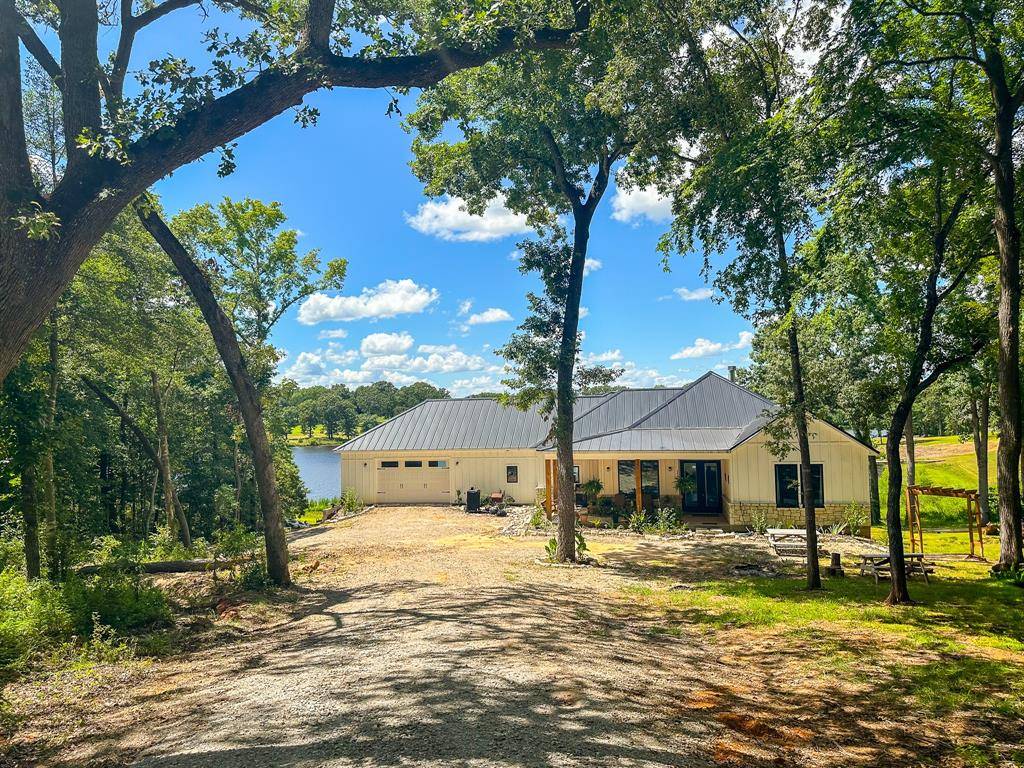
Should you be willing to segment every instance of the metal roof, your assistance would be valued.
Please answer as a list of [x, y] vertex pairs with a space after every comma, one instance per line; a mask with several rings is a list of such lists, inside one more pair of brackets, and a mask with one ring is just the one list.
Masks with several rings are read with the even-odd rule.
[[[683, 388], [625, 390], [605, 395], [578, 397], [575, 405], [574, 448], [581, 451], [664, 451], [727, 451], [762, 428], [775, 406], [769, 401], [733, 383], [711, 371]], [[495, 399], [458, 399], [428, 400], [338, 447], [338, 451], [385, 451], [549, 448], [549, 422], [540, 415], [536, 407], [526, 411], [500, 405]]]

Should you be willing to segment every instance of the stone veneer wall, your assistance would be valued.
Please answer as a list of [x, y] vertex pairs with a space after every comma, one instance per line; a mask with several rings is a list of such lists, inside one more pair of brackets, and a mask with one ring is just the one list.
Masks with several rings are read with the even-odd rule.
[[[751, 526], [755, 513], [765, 513], [769, 527], [802, 527], [805, 522], [802, 508], [779, 508], [770, 503], [761, 503], [730, 501], [728, 505], [727, 518], [731, 526]], [[816, 508], [815, 520], [818, 526], [830, 525], [844, 521], [848, 505], [842, 504], [830, 504], [823, 508]]]

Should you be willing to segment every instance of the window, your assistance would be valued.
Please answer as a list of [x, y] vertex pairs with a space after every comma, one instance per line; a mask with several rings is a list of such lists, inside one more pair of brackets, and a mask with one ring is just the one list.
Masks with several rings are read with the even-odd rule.
[[776, 464], [775, 469], [776, 506], [780, 508], [799, 508], [800, 502], [798, 471], [798, 466], [794, 464]]
[[423, 466], [423, 462], [420, 460], [408, 460], [403, 463], [406, 468], [420, 468]]
[[579, 465], [573, 465], [573, 474], [574, 484], [579, 485], [580, 483], [580, 469]]
[[399, 461], [381, 461], [380, 466], [382, 468], [399, 468]]
[[506, 465], [506, 482], [509, 484], [513, 484], [518, 483], [518, 465]]
[[[778, 464], [775, 469], [776, 475], [776, 506], [782, 508], [797, 508], [802, 506], [799, 478], [799, 464]], [[811, 481], [813, 501], [816, 508], [824, 508], [823, 464], [811, 464]]]
[[428, 460], [428, 467], [433, 468], [447, 468], [449, 463], [445, 460]]
[[811, 464], [811, 480], [812, 486], [813, 502], [816, 508], [824, 508], [823, 464]]

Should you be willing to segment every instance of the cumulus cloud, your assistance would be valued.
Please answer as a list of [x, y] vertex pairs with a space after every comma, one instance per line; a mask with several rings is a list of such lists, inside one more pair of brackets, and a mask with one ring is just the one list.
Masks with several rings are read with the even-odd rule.
[[472, 326], [477, 325], [494, 323], [512, 321], [513, 317], [505, 309], [492, 307], [481, 312], [472, 314], [466, 319], [466, 325]]
[[582, 319], [588, 317], [590, 313], [589, 308], [585, 306], [580, 306], [578, 315], [579, 319]]
[[618, 186], [612, 200], [612, 218], [620, 222], [639, 224], [641, 220], [646, 219], [650, 222], [661, 223], [671, 220], [672, 216], [671, 200], [661, 195], [656, 188], [652, 186], [628, 189]]
[[623, 358], [623, 354], [620, 349], [613, 349], [598, 353], [588, 353], [584, 355], [582, 359], [585, 364], [591, 365], [621, 362]]
[[327, 321], [350, 321], [362, 319], [390, 318], [402, 314], [421, 313], [440, 298], [440, 293], [435, 289], [419, 285], [409, 278], [398, 280], [386, 280], [371, 288], [366, 286], [357, 296], [329, 296], [323, 293], [314, 293], [299, 307], [298, 318], [300, 323], [311, 325]]
[[583, 272], [584, 276], [588, 275], [602, 268], [604, 263], [598, 259], [589, 257], [585, 259]]
[[400, 333], [375, 333], [367, 335], [360, 344], [360, 352], [365, 357], [404, 353], [412, 347], [414, 342], [413, 337], [405, 332]]
[[671, 359], [675, 360], [682, 359], [694, 359], [714, 356], [725, 352], [749, 348], [753, 338], [753, 333], [748, 331], [741, 331], [736, 342], [714, 342], [704, 338], [697, 338], [693, 344], [671, 355]]
[[441, 354], [452, 353], [458, 351], [458, 346], [454, 344], [446, 345], [438, 345], [424, 344], [418, 346], [417, 351], [426, 354]]
[[495, 240], [514, 234], [530, 232], [525, 215], [511, 212], [505, 205], [504, 198], [500, 197], [491, 201], [481, 216], [468, 213], [464, 200], [447, 196], [439, 200], [430, 200], [420, 205], [415, 214], [405, 214], [406, 222], [419, 232], [449, 241], [480, 242]]
[[342, 339], [346, 338], [348, 334], [346, 330], [342, 329], [326, 329], [320, 331], [317, 338], [321, 340], [330, 339]]
[[620, 366], [623, 372], [615, 381], [615, 384], [633, 388], [646, 387], [680, 387], [688, 383], [692, 379], [680, 375], [663, 373], [655, 368], [644, 368], [631, 361], [627, 361]]
[[713, 296], [713, 290], [708, 287], [702, 287], [695, 289], [682, 287], [674, 289], [674, 293], [683, 301], [697, 301], [709, 299]]
[[338, 383], [351, 384], [362, 384], [373, 380], [373, 373], [344, 369], [340, 367], [351, 363], [356, 355], [354, 351], [329, 350], [305, 351], [300, 353], [289, 367], [282, 372], [284, 377], [296, 381], [300, 386], [329, 385]]
[[482, 375], [473, 377], [460, 379], [456, 379], [448, 388], [453, 395], [457, 397], [464, 397], [484, 391], [502, 391], [506, 388], [501, 385], [500, 381], [493, 376], [489, 375]]
[[457, 314], [459, 316], [463, 316], [469, 313], [472, 308], [473, 304], [473, 300], [469, 299], [465, 299], [459, 303]]

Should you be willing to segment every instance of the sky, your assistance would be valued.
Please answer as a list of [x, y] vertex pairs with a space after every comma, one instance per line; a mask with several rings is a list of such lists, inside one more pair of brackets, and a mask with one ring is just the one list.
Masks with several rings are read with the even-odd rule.
[[[540, 290], [539, 280], [519, 273], [515, 244], [532, 235], [522, 219], [495, 201], [483, 216], [469, 216], [456, 199], [429, 199], [409, 169], [411, 139], [398, 118], [385, 115], [392, 94], [382, 90], [338, 89], [311, 95], [305, 102], [321, 111], [317, 126], [302, 129], [289, 111], [240, 139], [235, 150], [236, 172], [219, 179], [216, 154], [179, 170], [155, 186], [170, 214], [201, 203], [248, 197], [280, 203], [303, 251], [318, 249], [323, 260], [343, 258], [349, 263], [343, 290], [315, 294], [290, 310], [276, 325], [271, 341], [283, 352], [278, 374], [307, 385], [343, 383], [352, 387], [382, 379], [401, 385], [424, 379], [458, 396], [501, 389], [502, 361], [495, 353], [527, 314], [526, 292]], [[625, 369], [619, 383], [632, 387], [678, 386], [707, 372], [747, 362], [751, 325], [714, 299], [699, 274], [700, 256], [674, 257], [666, 273], [655, 245], [669, 224], [669, 204], [650, 190], [629, 191], [612, 186], [594, 218], [582, 303], [583, 358]], [[199, 40], [198, 18], [183, 11], [169, 16], [161, 35], [140, 39], [133, 65], [166, 54], [169, 41], [175, 41], [175, 55], [190, 54], [185, 40]], [[402, 101], [403, 110], [414, 106], [414, 93]]]

